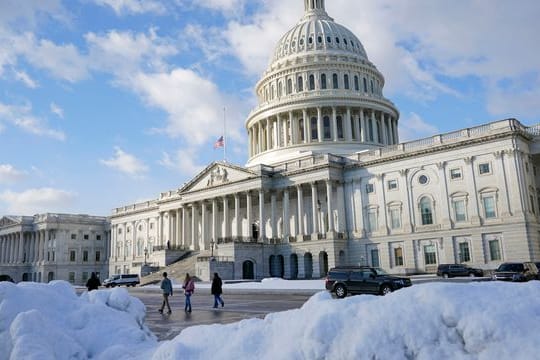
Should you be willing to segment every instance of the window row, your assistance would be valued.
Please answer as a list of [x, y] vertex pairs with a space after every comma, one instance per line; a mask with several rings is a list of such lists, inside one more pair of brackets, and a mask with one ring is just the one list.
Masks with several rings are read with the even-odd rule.
[[[69, 250], [69, 261], [72, 262], [76, 262], [77, 260], [77, 250]], [[90, 252], [87, 250], [83, 250], [82, 253], [82, 262], [88, 262], [90, 258]], [[101, 251], [96, 249], [94, 258], [95, 262], [99, 262], [102, 260]]]
[[[78, 235], [75, 233], [71, 233], [71, 237], [70, 235], [71, 240], [76, 240], [78, 239]], [[83, 234], [83, 240], [90, 240], [90, 235], [88, 234]], [[102, 240], [102, 235], [100, 234], [96, 234], [95, 236], [95, 240]]]
[[353, 90], [359, 92], [375, 94], [382, 96], [382, 90], [379, 80], [363, 77], [356, 75], [350, 78], [349, 74], [345, 74], [341, 77], [336, 72], [329, 77], [324, 73], [317, 77], [312, 73], [305, 79], [303, 75], [299, 75], [296, 79], [296, 83], [293, 84], [293, 78], [286, 79], [286, 88], [281, 80], [277, 82], [277, 88], [274, 84], [264, 87], [263, 100], [267, 102], [276, 98], [280, 98], [284, 95], [289, 95], [295, 92], [311, 91], [316, 90], [338, 89]]
[[363, 52], [363, 50], [360, 43], [345, 37], [341, 38], [337, 36], [325, 35], [321, 33], [316, 34], [311, 32], [307, 38], [301, 37], [299, 39], [295, 38], [291, 41], [284, 44], [285, 45], [280, 46], [279, 53], [283, 55], [287, 55], [292, 52], [299, 51], [306, 49], [316, 49], [333, 47], [351, 50], [355, 52]]
[[[139, 232], [140, 231], [143, 231], [144, 227], [142, 224], [139, 224], [137, 228]], [[119, 235], [123, 233], [122, 227], [118, 227], [118, 231], [117, 232]], [[126, 233], [130, 233], [131, 231], [131, 226], [127, 226], [126, 229]], [[149, 223], [149, 228], [151, 231], [154, 227], [154, 223]]]

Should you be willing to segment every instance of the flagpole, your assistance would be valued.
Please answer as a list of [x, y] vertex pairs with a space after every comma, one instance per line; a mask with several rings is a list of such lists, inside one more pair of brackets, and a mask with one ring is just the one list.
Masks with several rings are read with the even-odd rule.
[[223, 136], [224, 142], [223, 148], [223, 152], [224, 162], [226, 162], [226, 149], [228, 140], [226, 134], [226, 109], [224, 106], [223, 111], [224, 132]]

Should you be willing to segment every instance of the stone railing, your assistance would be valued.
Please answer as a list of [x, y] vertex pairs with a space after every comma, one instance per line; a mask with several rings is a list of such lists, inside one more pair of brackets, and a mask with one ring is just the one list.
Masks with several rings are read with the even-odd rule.
[[157, 200], [152, 200], [150, 201], [149, 201], [133, 204], [126, 206], [113, 209], [113, 215], [118, 214], [141, 210], [146, 210], [150, 208], [158, 206], [157, 205]]
[[222, 256], [198, 256], [197, 258], [197, 262], [207, 262], [211, 261], [222, 262], [234, 262], [234, 257]]
[[384, 156], [400, 155], [409, 152], [419, 151], [430, 147], [453, 143], [483, 136], [510, 131], [515, 131], [527, 133], [534, 136], [540, 135], [540, 124], [533, 127], [525, 127], [515, 119], [507, 119], [490, 123], [471, 128], [464, 129], [417, 140], [389, 146], [375, 150], [363, 152], [350, 156], [349, 159], [365, 162], [378, 159]]
[[249, 243], [257, 243], [258, 239], [251, 237], [235, 236], [237, 237], [221, 237], [217, 239], [217, 244], [221, 244], [238, 242]]

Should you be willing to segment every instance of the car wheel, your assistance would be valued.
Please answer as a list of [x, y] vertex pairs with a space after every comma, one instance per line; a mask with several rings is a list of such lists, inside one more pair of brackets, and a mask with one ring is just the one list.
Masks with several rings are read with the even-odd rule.
[[388, 294], [392, 292], [392, 289], [387, 285], [383, 285], [381, 288], [380, 292], [383, 296]]
[[446, 279], [449, 278], [449, 274], [448, 273], [444, 273], [443, 272], [442, 277]]
[[335, 293], [338, 298], [342, 298], [346, 297], [347, 293], [347, 290], [343, 285], [339, 284], [335, 287]]
[[113, 283], [112, 285], [111, 283], [111, 287], [113, 287], [113, 288], [117, 285]]

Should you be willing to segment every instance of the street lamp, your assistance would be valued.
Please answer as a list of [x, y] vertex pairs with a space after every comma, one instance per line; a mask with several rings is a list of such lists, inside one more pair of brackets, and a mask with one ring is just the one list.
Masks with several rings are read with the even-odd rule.
[[148, 250], [145, 246], [144, 251], [144, 265], [147, 265], [147, 260]]
[[211, 247], [211, 256], [213, 259], [213, 254], [215, 243], [213, 239], [212, 239], [210, 243]]

